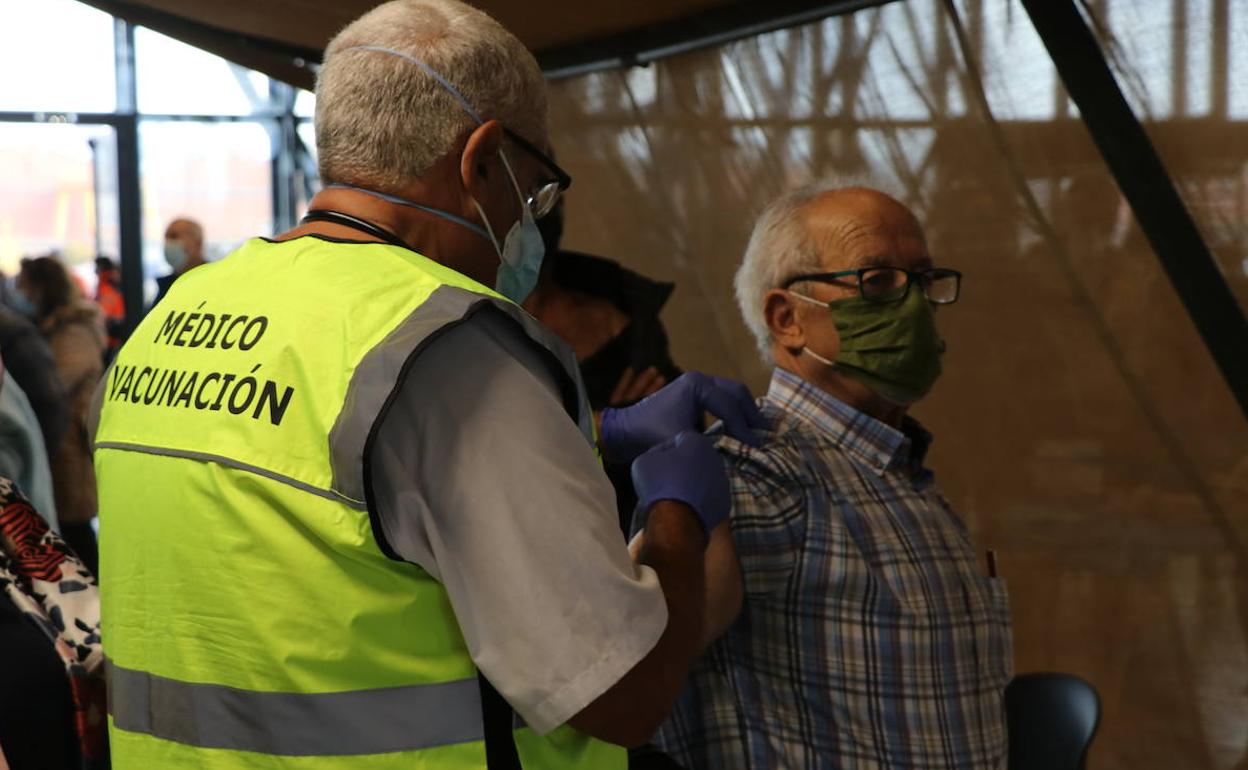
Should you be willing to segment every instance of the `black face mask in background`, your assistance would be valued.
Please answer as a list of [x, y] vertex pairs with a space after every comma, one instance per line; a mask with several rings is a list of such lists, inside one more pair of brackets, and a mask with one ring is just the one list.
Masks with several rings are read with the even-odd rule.
[[581, 362], [580, 367], [588, 398], [595, 412], [612, 405], [609, 401], [616, 385], [633, 361], [631, 340], [632, 324], [599, 350]]
[[622, 332], [597, 351], [580, 362], [588, 397], [595, 411], [610, 406], [610, 398], [624, 373], [631, 367], [636, 374], [654, 366], [669, 382], [682, 373], [671, 360], [667, 337], [658, 315], [674, 289], [673, 284], [648, 278], [623, 267], [613, 260], [579, 252], [562, 250], [549, 255], [544, 268], [545, 277], [560, 288], [607, 300], [629, 317], [629, 323]]
[[626, 371], [631, 368], [636, 374], [653, 367], [669, 382], [679, 376], [681, 371], [670, 358], [667, 337], [658, 318], [633, 318], [627, 327], [617, 336], [596, 352], [582, 361], [580, 366], [588, 398], [593, 409], [600, 410], [609, 406], [623, 406], [627, 404], [610, 404], [611, 396]]

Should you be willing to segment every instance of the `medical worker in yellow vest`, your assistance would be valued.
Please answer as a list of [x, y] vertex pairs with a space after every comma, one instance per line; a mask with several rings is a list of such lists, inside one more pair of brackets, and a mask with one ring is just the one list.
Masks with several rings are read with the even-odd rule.
[[110, 733], [116, 770], [179, 768], [526, 768], [623, 770], [624, 746], [644, 742], [663, 719], [703, 641], [704, 548], [728, 509], [727, 479], [709, 440], [693, 430], [706, 409], [724, 418], [729, 431], [748, 441], [759, 418], [743, 385], [691, 374], [632, 408], [602, 415], [601, 448], [609, 457], [631, 459], [647, 522], [647, 550], [634, 565], [618, 530], [613, 493], [592, 445], [594, 430], [572, 352], [517, 307], [536, 280], [543, 249], [534, 221], [550, 210], [571, 179], [548, 158], [545, 83], [532, 55], [489, 16], [454, 0], [399, 0], [380, 6], [346, 28], [330, 43], [318, 81], [316, 127], [323, 189], [298, 228], [272, 239], [254, 238], [228, 257], [183, 276], [122, 349], [98, 391], [94, 443], [100, 495], [104, 642], [110, 665]]

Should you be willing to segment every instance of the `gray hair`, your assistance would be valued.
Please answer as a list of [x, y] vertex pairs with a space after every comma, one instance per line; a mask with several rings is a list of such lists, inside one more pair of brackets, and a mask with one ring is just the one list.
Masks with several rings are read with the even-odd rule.
[[518, 39], [487, 14], [457, 0], [393, 0], [371, 10], [338, 33], [326, 48], [324, 64], [318, 76], [315, 127], [321, 178], [324, 183], [352, 183], [392, 192], [418, 179], [451, 150], [464, 133], [476, 127], [475, 121], [447, 90], [420, 67], [402, 58], [356, 46], [384, 47], [418, 58], [445, 78], [485, 120], [495, 119], [532, 142], [541, 142], [547, 137], [548, 105], [544, 79], [535, 59]]
[[770, 363], [773, 359], [771, 351], [772, 339], [764, 313], [763, 298], [768, 291], [780, 287], [788, 278], [802, 273], [817, 272], [821, 266], [821, 252], [807, 225], [804, 210], [814, 199], [836, 186], [825, 184], [816, 184], [785, 194], [766, 207], [755, 224], [742, 263], [736, 273], [734, 283], [736, 298], [743, 319], [755, 338], [758, 349], [764, 361]]

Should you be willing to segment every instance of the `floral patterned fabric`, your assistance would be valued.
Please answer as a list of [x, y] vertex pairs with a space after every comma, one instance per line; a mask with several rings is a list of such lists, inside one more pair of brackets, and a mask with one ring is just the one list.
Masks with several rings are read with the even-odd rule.
[[65, 665], [75, 709], [75, 721], [84, 763], [88, 765], [104, 756], [106, 749], [106, 704], [104, 678], [104, 655], [100, 634], [100, 612], [98, 588], [95, 578], [81, 561], [47, 525], [11, 480], [0, 476], [0, 586], [12, 603], [44, 633]]

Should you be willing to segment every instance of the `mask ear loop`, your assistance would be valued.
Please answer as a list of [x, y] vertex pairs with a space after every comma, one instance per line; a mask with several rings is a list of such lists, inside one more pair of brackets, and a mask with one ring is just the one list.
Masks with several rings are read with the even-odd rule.
[[785, 289], [786, 293], [814, 305], [827, 309], [830, 307], [830, 303], [821, 301], [815, 299], [791, 290]]
[[802, 353], [806, 354], [818, 362], [827, 366], [834, 370], [840, 369], [839, 368], [836, 363], [820, 355], [815, 353], [807, 347], [803, 346]]
[[505, 261], [502, 249], [495, 235], [491, 224], [482, 206], [473, 197], [472, 201], [478, 212], [482, 218], [485, 225], [484, 230], [495, 249], [500, 259], [500, 263]]
[[[500, 150], [499, 154], [503, 165], [508, 174], [521, 205], [522, 211], [528, 208], [527, 203], [519, 187], [518, 182], [512, 170], [504, 152]], [[528, 212], [532, 217], [532, 211]]]
[[491, 236], [481, 225], [448, 212], [428, 206], [416, 203], [394, 195], [353, 185], [341, 183], [326, 184], [326, 189], [342, 189], [356, 191], [392, 203], [423, 211], [455, 223], [472, 231], [483, 237]]
[[[518, 183], [504, 152], [500, 150], [499, 155], [504, 168], [508, 175], [521, 207], [521, 223], [526, 215], [531, 219], [533, 214], [529, 209], [520, 190]], [[473, 202], [486, 225], [486, 229], [502, 263], [507, 262], [504, 252], [495, 235], [493, 229], [483, 208], [474, 198]]]
[[[836, 363], [810, 350], [807, 346], [803, 346], [801, 352], [809, 356], [815, 360], [835, 370], [838, 369]], [[826, 309], [830, 309], [830, 303], [823, 302], [791, 290], [785, 289], [786, 293], [792, 296], [800, 299], [806, 302]]]

